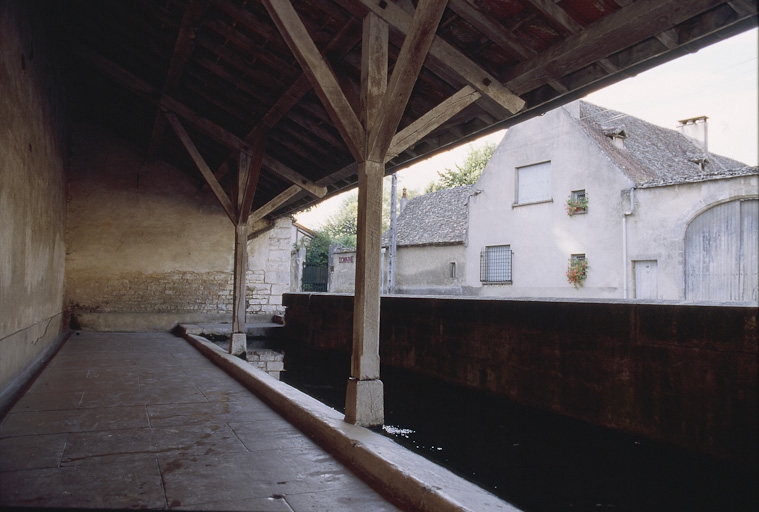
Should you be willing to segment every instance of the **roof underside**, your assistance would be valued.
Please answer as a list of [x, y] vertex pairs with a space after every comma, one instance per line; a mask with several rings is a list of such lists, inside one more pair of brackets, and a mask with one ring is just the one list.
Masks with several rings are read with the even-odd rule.
[[[357, 185], [356, 163], [343, 138], [261, 1], [253, 0], [81, 0], [56, 3], [56, 24], [66, 58], [66, 78], [71, 99], [80, 118], [111, 130], [144, 150], [147, 157], [162, 159], [185, 171], [203, 187], [205, 180], [166, 120], [163, 111], [175, 113], [229, 197], [236, 178], [237, 141], [254, 137], [258, 127], [265, 125], [269, 131], [260, 177], [251, 207], [255, 212], [299, 181], [327, 188], [328, 196]], [[456, 144], [528, 118], [638, 72], [757, 25], [755, 1], [676, 0], [449, 0], [434, 41], [398, 126], [401, 130], [467, 85], [486, 90], [491, 80], [525, 100], [525, 107], [514, 115], [486, 94], [386, 163], [388, 173]], [[411, 19], [417, 2], [408, 0], [290, 0], [309, 35], [328, 64], [354, 112], [360, 109], [362, 20], [371, 9], [388, 18], [390, 74], [404, 42], [403, 21]], [[291, 214], [320, 200], [307, 186], [269, 212], [269, 218]]]

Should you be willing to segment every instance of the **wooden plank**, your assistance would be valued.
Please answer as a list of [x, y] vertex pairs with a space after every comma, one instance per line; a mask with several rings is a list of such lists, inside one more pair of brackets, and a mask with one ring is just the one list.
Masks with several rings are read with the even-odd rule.
[[509, 88], [520, 94], [534, 90], [550, 80], [555, 80], [601, 59], [660, 33], [722, 3], [720, 0], [695, 0], [684, 2], [677, 0], [638, 0], [590, 25], [580, 32], [549, 48], [529, 61], [517, 65], [508, 72], [506, 83]]
[[369, 131], [367, 157], [384, 163], [384, 156], [396, 131], [420, 71], [435, 37], [435, 33], [447, 4], [447, 0], [420, 0], [409, 27], [402, 47], [387, 86], [387, 90], [383, 96], [378, 115], [374, 123], [366, 126]]
[[252, 228], [253, 224], [271, 213], [297, 195], [303, 190], [298, 185], [293, 185], [265, 204], [250, 214], [250, 215], [247, 221], [249, 228]]
[[464, 88], [437, 106], [395, 135], [385, 156], [385, 162], [390, 160], [425, 137], [435, 129], [480, 98], [481, 94], [471, 86], [465, 86]]
[[[435, 37], [430, 49], [430, 55], [470, 84], [483, 94], [493, 100], [511, 113], [516, 113], [524, 107], [524, 101], [503, 85], [497, 79], [481, 68], [462, 53], [439, 37]], [[375, 2], [371, 0], [360, 0], [361, 4], [370, 11], [375, 13], [393, 28], [404, 34], [408, 33], [411, 22], [411, 18], [402, 8], [391, 1], [387, 2]], [[353, 10], [355, 0], [336, 0], [348, 10]]]
[[181, 123], [173, 113], [169, 112], [165, 112], [164, 114], [180, 140], [186, 149], [205, 179], [230, 220], [235, 224], [237, 220], [234, 206], [229, 198], [215, 177], [185, 130]]
[[321, 55], [307, 30], [289, 0], [263, 0], [263, 3], [275, 24], [309, 79], [328, 112], [333, 122], [340, 132], [355, 159], [362, 159], [364, 154], [365, 132], [359, 120], [341, 89], [334, 74]]

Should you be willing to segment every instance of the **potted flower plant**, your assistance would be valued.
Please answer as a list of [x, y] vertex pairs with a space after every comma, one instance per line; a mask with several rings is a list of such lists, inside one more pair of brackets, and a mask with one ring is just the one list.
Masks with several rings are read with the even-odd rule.
[[566, 203], [566, 210], [568, 215], [571, 216], [579, 213], [583, 213], [587, 212], [588, 202], [588, 198], [587, 194], [583, 193], [582, 195], [576, 194], [572, 194]]
[[573, 285], [576, 289], [582, 286], [587, 276], [588, 264], [588, 260], [584, 258], [570, 258], [568, 268], [566, 274], [569, 283]]

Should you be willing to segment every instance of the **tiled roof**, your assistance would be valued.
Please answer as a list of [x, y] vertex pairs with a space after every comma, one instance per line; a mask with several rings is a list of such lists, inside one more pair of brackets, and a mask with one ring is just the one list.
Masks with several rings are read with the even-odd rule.
[[[437, 191], [410, 199], [403, 211], [397, 218], [397, 246], [447, 245], [464, 243], [466, 241], [468, 217], [467, 204], [469, 197], [475, 193], [474, 186], [468, 185]], [[387, 232], [383, 236], [383, 246], [387, 246], [389, 242], [389, 236]]]
[[[580, 101], [580, 124], [589, 135], [594, 138], [619, 168], [641, 188], [709, 180], [757, 173], [757, 167], [750, 167], [743, 163], [713, 153], [705, 154], [703, 150], [678, 131], [660, 127], [629, 115]], [[607, 138], [612, 135], [620, 135], [624, 137], [624, 148], [617, 147]], [[703, 167], [698, 163], [705, 159]]]

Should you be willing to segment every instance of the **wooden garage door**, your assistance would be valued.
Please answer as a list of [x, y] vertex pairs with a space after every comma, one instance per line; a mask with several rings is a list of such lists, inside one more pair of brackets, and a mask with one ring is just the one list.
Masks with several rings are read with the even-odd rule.
[[743, 200], [729, 202], [712, 208], [693, 220], [686, 231], [685, 244], [685, 272], [686, 300], [756, 301], [758, 296], [757, 285], [759, 281], [757, 274], [759, 266], [759, 200]]

